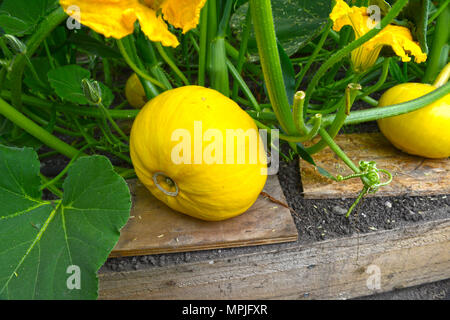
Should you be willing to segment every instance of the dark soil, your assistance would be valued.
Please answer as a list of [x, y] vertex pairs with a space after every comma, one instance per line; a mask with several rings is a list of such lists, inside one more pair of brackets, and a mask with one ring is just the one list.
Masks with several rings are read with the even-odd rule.
[[[450, 216], [450, 195], [415, 197], [404, 196], [400, 197], [380, 197], [364, 198], [349, 218], [345, 217], [346, 212], [355, 199], [306, 200], [301, 194], [302, 188], [299, 171], [298, 159], [288, 162], [281, 162], [278, 177], [288, 205], [292, 208], [292, 215], [299, 232], [298, 244], [303, 244], [330, 239], [394, 228], [416, 223], [443, 218]], [[161, 254], [136, 257], [110, 258], [100, 270], [104, 272], [134, 270], [178, 264], [187, 262], [211, 260], [249, 253], [253, 253], [267, 249], [267, 245], [249, 247], [211, 250], [182, 253]], [[273, 244], [272, 247], [281, 249], [290, 244]]]

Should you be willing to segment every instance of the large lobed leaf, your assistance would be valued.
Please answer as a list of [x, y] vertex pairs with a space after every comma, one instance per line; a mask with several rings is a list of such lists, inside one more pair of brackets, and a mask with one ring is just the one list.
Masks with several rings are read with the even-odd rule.
[[[115, 173], [109, 160], [102, 156], [83, 157], [77, 160], [69, 170], [63, 186], [64, 190], [64, 198], [56, 201], [44, 201], [41, 194], [39, 172], [40, 166], [37, 155], [31, 148], [19, 149], [0, 146], [0, 295], [0, 299], [91, 299], [97, 297], [98, 283], [96, 272], [105, 261], [119, 238], [120, 230], [127, 222], [131, 205], [131, 199], [128, 187], [123, 179]], [[73, 287], [74, 281], [72, 277], [75, 273], [71, 266], [79, 269], [80, 288]]]
[[17, 36], [21, 36], [31, 34], [40, 20], [44, 18], [47, 13], [52, 9], [57, 6], [57, 0], [5, 0], [0, 2], [0, 24], [5, 32]]

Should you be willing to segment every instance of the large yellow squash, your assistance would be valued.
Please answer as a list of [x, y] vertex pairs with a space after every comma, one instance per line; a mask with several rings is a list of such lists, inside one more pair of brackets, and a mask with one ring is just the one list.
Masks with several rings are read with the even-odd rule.
[[137, 176], [153, 195], [173, 209], [200, 219], [214, 221], [227, 219], [245, 212], [256, 200], [266, 182], [267, 162], [263, 144], [254, 121], [235, 102], [214, 90], [198, 86], [186, 86], [167, 91], [148, 102], [140, 112], [133, 124], [130, 140], [130, 153]]
[[[395, 146], [399, 149], [407, 153], [428, 158], [445, 158], [450, 156], [450, 94], [447, 95], [427, 106], [416, 111], [401, 115], [377, 120], [380, 129], [386, 138]], [[436, 87], [428, 84], [416, 83], [405, 83], [393, 87], [386, 91], [379, 100], [379, 106], [382, 107], [409, 101], [420, 97], [436, 89]]]

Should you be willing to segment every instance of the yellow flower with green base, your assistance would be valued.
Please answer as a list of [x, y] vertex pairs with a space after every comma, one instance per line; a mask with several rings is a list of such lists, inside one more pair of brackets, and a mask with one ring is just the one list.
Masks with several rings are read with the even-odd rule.
[[[355, 72], [362, 72], [374, 65], [380, 53], [381, 49], [385, 46], [390, 46], [397, 56], [401, 57], [403, 62], [407, 62], [411, 61], [410, 55], [414, 55], [416, 64], [426, 61], [427, 55], [423, 53], [418, 43], [414, 41], [409, 29], [405, 27], [389, 24], [375, 36], [361, 46], [351, 52], [351, 58], [352, 64]], [[348, 25], [352, 27], [356, 39], [360, 38], [371, 30], [373, 24], [368, 13], [367, 7], [351, 7], [342, 0], [336, 0], [336, 3], [330, 15], [330, 17], [333, 22], [333, 30], [340, 31], [344, 26]]]
[[60, 4], [67, 13], [70, 13], [74, 6], [79, 9], [79, 15], [73, 17], [83, 24], [105, 36], [120, 39], [132, 33], [134, 29], [134, 23], [138, 20], [142, 30], [151, 41], [160, 42], [165, 46], [169, 46], [176, 47], [179, 43], [175, 35], [169, 31], [166, 21], [176, 28], [181, 28], [184, 34], [198, 24], [201, 9], [207, 0], [60, 0]]

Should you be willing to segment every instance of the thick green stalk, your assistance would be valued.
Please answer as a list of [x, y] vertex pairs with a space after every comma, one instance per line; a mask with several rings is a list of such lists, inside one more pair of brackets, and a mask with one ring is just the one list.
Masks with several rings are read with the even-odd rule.
[[227, 60], [225, 46], [225, 41], [224, 37], [216, 37], [210, 45], [210, 58], [209, 75], [212, 88], [220, 92], [229, 98], [230, 93], [229, 82], [229, 77], [227, 65]]
[[61, 140], [54, 136], [44, 129], [26, 117], [21, 113], [2, 99], [0, 97], [0, 113], [7, 118], [12, 122], [48, 146], [59, 152], [67, 157], [72, 158], [78, 155], [79, 151]]
[[422, 79], [422, 83], [432, 83], [434, 79], [437, 75], [439, 71], [440, 59], [443, 48], [448, 42], [450, 31], [449, 27], [450, 23], [450, 7], [448, 7], [441, 12], [437, 19], [435, 28], [433, 36], [432, 45], [430, 53], [428, 57], [427, 66], [424, 77]]
[[291, 109], [285, 89], [280, 59], [278, 51], [274, 24], [270, 0], [249, 0], [250, 8], [261, 64], [267, 89], [272, 106], [279, 121], [281, 128], [287, 133], [291, 135], [297, 134], [297, 130], [292, 116]]

